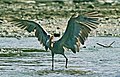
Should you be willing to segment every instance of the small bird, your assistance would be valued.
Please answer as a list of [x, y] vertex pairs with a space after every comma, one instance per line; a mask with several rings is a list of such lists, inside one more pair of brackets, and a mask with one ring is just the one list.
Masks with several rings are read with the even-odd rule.
[[31, 32], [35, 30], [35, 36], [39, 39], [37, 40], [41, 43], [39, 44], [43, 44], [43, 47], [44, 45], [46, 52], [48, 49], [48, 47], [51, 51], [52, 57], [52, 70], [54, 70], [54, 55], [56, 54], [60, 54], [64, 56], [66, 60], [66, 62], [65, 67], [67, 68], [68, 59], [64, 53], [64, 47], [70, 49], [74, 53], [79, 52], [80, 46], [80, 44], [83, 44], [84, 46], [84, 43], [88, 36], [91, 30], [96, 29], [98, 24], [99, 24], [99, 16], [101, 16], [97, 13], [99, 12], [87, 12], [89, 13], [85, 13], [80, 15], [73, 14], [70, 18], [67, 24], [67, 27], [64, 33], [60, 39], [56, 41], [53, 41], [54, 36], [49, 34], [42, 28], [40, 24], [35, 22], [36, 21], [26, 20], [18, 19], [14, 19], [13, 22], [15, 22], [18, 27], [21, 27], [21, 29], [24, 29], [28, 31], [29, 32]]

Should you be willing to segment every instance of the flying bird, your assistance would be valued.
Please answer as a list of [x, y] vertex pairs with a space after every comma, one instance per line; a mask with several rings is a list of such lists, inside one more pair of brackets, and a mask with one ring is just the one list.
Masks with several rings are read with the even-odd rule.
[[48, 47], [51, 51], [52, 57], [52, 70], [54, 70], [54, 55], [56, 54], [60, 54], [64, 56], [66, 60], [66, 62], [65, 67], [67, 68], [68, 59], [64, 53], [64, 47], [70, 49], [74, 53], [79, 52], [80, 44], [84, 44], [84, 43], [88, 36], [91, 30], [96, 29], [99, 23], [99, 16], [98, 12], [87, 12], [89, 13], [85, 13], [80, 15], [73, 14], [68, 21], [67, 26], [67, 27], [64, 33], [60, 39], [56, 41], [53, 41], [54, 36], [53, 35], [49, 35], [42, 27], [40, 24], [34, 21], [28, 20], [16, 19], [12, 20], [15, 21], [16, 25], [22, 29], [24, 29], [28, 31], [29, 32], [35, 31], [35, 36], [39, 39], [37, 40], [41, 43], [39, 44], [43, 44], [43, 47], [44, 45], [46, 52], [48, 49]]

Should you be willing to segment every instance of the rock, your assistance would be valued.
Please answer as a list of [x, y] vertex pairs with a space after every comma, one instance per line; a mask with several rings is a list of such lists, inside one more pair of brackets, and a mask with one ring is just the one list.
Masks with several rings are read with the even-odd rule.
[[3, 19], [0, 19], [0, 24], [4, 23], [3, 22]]

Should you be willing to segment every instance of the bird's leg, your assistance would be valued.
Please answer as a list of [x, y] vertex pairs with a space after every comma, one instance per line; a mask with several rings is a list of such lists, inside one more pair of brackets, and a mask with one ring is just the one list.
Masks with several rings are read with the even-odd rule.
[[52, 52], [52, 72], [54, 69], [54, 54]]
[[68, 59], [63, 53], [63, 55], [66, 59], [66, 63], [65, 67], [67, 68]]

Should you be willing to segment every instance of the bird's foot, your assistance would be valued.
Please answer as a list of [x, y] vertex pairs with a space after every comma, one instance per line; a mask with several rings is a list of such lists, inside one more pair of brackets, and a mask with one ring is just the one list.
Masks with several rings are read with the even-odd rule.
[[64, 67], [67, 68], [67, 65]]
[[54, 71], [53, 67], [51, 70], [52, 71]]

